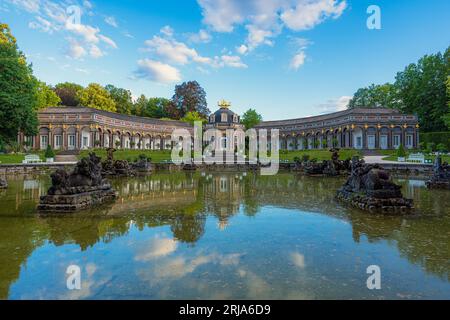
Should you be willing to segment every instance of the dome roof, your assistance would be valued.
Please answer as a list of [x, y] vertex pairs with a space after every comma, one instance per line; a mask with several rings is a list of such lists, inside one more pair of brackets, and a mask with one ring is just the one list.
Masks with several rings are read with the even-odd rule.
[[226, 102], [223, 99], [219, 104], [220, 109], [219, 109], [215, 112], [209, 117], [209, 123], [229, 123], [227, 124], [235, 123], [239, 123], [240, 121], [240, 116], [235, 113], [229, 109], [230, 103]]

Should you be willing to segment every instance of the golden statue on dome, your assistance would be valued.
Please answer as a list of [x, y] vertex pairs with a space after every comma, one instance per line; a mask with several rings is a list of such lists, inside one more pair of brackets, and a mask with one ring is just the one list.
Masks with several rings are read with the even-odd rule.
[[218, 106], [221, 108], [224, 108], [228, 109], [231, 105], [231, 103], [223, 99], [222, 100], [218, 102]]

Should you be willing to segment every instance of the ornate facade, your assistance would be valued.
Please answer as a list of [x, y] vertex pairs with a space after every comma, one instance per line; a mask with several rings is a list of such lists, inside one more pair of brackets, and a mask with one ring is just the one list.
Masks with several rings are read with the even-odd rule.
[[171, 135], [174, 129], [183, 128], [192, 131], [192, 126], [184, 122], [159, 120], [119, 114], [90, 108], [80, 107], [52, 107], [40, 111], [38, 115], [39, 123], [39, 134], [35, 137], [26, 137], [19, 133], [18, 142], [23, 144], [27, 139], [33, 148], [40, 150], [46, 149], [49, 143], [54, 150], [78, 150], [94, 148], [106, 148], [110, 147], [126, 149], [150, 149], [155, 150], [172, 149]]
[[[126, 149], [145, 149], [158, 150], [171, 149], [174, 144], [171, 136], [174, 129], [186, 129], [193, 134], [193, 128], [190, 124], [179, 121], [169, 121], [125, 115], [89, 108], [78, 107], [53, 107], [39, 111], [39, 135], [34, 137], [26, 137], [19, 132], [18, 142], [23, 145], [27, 140], [34, 149], [43, 150], [50, 144], [54, 150], [78, 150], [94, 148], [105, 148], [112, 147]], [[419, 143], [419, 128], [417, 116], [411, 115], [406, 115], [391, 109], [369, 109], [359, 108], [318, 116], [288, 120], [262, 122], [255, 129], [267, 129], [270, 136], [270, 129], [280, 129], [280, 148], [289, 150], [320, 149], [332, 147], [363, 149], [397, 149], [401, 143], [407, 148], [417, 148]], [[215, 128], [224, 132], [224, 138], [226, 129], [243, 129], [239, 116], [229, 109], [230, 103], [223, 101], [219, 103], [220, 109], [211, 115], [205, 129]], [[226, 146], [225, 139], [222, 143]]]
[[271, 129], [276, 128], [280, 130], [280, 148], [290, 150], [315, 149], [329, 148], [333, 146], [341, 148], [369, 149], [395, 149], [402, 145], [410, 149], [419, 147], [419, 128], [417, 116], [403, 114], [395, 110], [380, 108], [357, 108], [319, 116], [289, 120], [261, 122], [255, 129], [268, 129], [268, 135]]

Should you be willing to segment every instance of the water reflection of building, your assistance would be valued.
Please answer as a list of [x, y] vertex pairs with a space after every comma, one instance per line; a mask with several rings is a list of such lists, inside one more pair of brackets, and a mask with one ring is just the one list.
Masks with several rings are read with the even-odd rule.
[[217, 217], [219, 221], [218, 224], [220, 229], [224, 229], [227, 227], [229, 218], [237, 213], [238, 213], [243, 196], [244, 187], [242, 183], [242, 174], [231, 175], [229, 174], [224, 174], [222, 175], [210, 175], [206, 176], [206, 182], [203, 186], [204, 190], [205, 209], [210, 213]]

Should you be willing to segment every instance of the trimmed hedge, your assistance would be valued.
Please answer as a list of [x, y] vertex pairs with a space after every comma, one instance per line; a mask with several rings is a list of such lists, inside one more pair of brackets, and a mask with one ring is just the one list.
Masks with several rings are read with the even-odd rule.
[[419, 134], [419, 138], [420, 142], [424, 144], [425, 146], [429, 143], [434, 143], [436, 146], [441, 143], [445, 145], [449, 151], [450, 149], [450, 132], [431, 132], [427, 133], [421, 133]]

